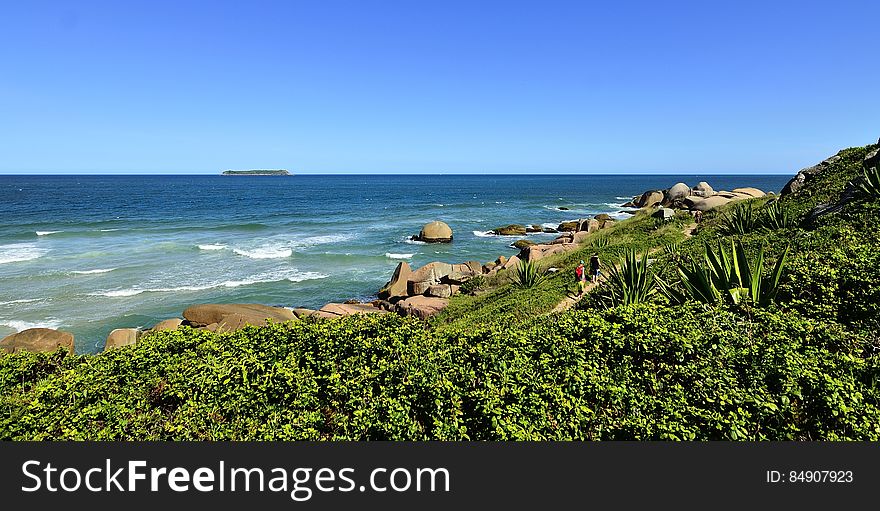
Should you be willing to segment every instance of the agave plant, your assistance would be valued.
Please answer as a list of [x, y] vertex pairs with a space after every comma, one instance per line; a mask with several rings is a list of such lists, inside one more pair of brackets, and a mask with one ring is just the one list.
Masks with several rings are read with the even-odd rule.
[[723, 220], [722, 230], [724, 234], [730, 235], [739, 234], [746, 234], [754, 230], [757, 223], [757, 219], [751, 204], [737, 204], [732, 210], [727, 213]]
[[663, 250], [666, 254], [674, 256], [677, 255], [682, 244], [678, 242], [672, 242], [663, 245]]
[[866, 196], [870, 198], [880, 197], [880, 167], [874, 167], [870, 168], [864, 167], [862, 173], [862, 174], [854, 183], [859, 190]]
[[647, 252], [638, 257], [635, 250], [628, 250], [618, 265], [613, 265], [609, 272], [609, 281], [608, 301], [610, 306], [626, 305], [645, 302], [651, 298], [655, 291], [655, 274], [649, 267]]
[[513, 275], [514, 285], [517, 287], [524, 289], [529, 289], [534, 287], [541, 283], [546, 278], [539, 270], [536, 263], [528, 261], [520, 261], [515, 268]]
[[593, 240], [591, 244], [593, 247], [600, 248], [605, 247], [609, 245], [609, 240], [607, 236], [603, 236], [601, 237], [597, 237]]
[[768, 204], [763, 210], [763, 215], [760, 223], [765, 229], [772, 230], [793, 227], [795, 224], [794, 219], [790, 214], [787, 209], [782, 206], [778, 200], [774, 200]]
[[679, 290], [661, 281], [659, 286], [662, 293], [674, 303], [681, 303], [688, 300], [694, 300], [706, 303], [717, 303], [721, 301], [728, 301], [734, 304], [748, 302], [758, 306], [766, 306], [774, 300], [779, 290], [779, 282], [788, 257], [789, 247], [785, 248], [768, 278], [763, 276], [765, 247], [761, 247], [753, 262], [748, 260], [742, 243], [731, 241], [731, 250], [729, 254], [719, 241], [717, 252], [707, 244], [704, 266], [694, 262], [677, 268], [683, 289]]

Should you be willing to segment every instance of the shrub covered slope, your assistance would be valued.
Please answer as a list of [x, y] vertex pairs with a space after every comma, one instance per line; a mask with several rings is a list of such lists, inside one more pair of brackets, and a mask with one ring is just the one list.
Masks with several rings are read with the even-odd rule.
[[[791, 221], [755, 222], [739, 231], [729, 229], [731, 210], [707, 214], [692, 238], [682, 239], [687, 217], [663, 225], [643, 215], [617, 226], [582, 251], [544, 262], [561, 268], [529, 289], [496, 281], [484, 295], [456, 297], [446, 312], [428, 324], [391, 315], [300, 321], [222, 335], [189, 329], [151, 334], [135, 345], [92, 356], [75, 356], [65, 353], [0, 355], [0, 439], [482, 439], [668, 439], [673, 440], [880, 439], [880, 314], [880, 198], [863, 196], [808, 222], [816, 205], [834, 203], [858, 174], [868, 147], [844, 150], [837, 161], [797, 193], [784, 197], [771, 207], [785, 210]], [[769, 274], [787, 246], [789, 253], [775, 299], [771, 303], [674, 301], [659, 291], [626, 306], [607, 299], [610, 285], [602, 286], [576, 310], [547, 315], [567, 291], [573, 264], [596, 251], [608, 263], [628, 252], [650, 253], [652, 275], [671, 286], [679, 285], [678, 265], [703, 261], [707, 242], [711, 247], [737, 240], [752, 259], [764, 246], [764, 274]], [[760, 198], [749, 203], [759, 220], [769, 206]]]

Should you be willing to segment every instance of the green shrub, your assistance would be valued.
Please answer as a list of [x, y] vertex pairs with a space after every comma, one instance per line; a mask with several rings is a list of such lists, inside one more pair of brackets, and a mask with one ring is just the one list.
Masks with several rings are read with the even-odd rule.
[[460, 287], [460, 292], [467, 294], [473, 294], [477, 291], [483, 288], [486, 284], [486, 278], [482, 275], [477, 275], [473, 277], [462, 283]]

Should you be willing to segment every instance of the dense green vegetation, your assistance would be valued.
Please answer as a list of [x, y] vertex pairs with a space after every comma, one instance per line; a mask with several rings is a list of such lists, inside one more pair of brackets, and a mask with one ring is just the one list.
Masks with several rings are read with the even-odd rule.
[[[880, 198], [864, 193], [837, 205], [851, 182], [859, 178], [867, 148], [849, 149], [797, 193], [780, 199], [748, 201], [758, 220], [741, 232], [729, 232], [727, 222], [735, 207], [707, 213], [692, 237], [685, 239], [681, 229], [692, 221], [685, 215], [664, 223], [643, 214], [594, 235], [581, 250], [538, 262], [539, 269], [560, 268], [529, 289], [516, 285], [508, 270], [471, 286], [473, 294], [455, 296], [448, 310], [426, 323], [393, 315], [293, 322], [223, 334], [188, 329], [150, 334], [136, 345], [93, 356], [73, 356], [65, 353], [0, 355], [0, 439], [671, 439], [794, 440], [880, 439], [880, 221]], [[707, 244], [722, 268], [740, 267], [735, 287], [754, 294], [753, 300], [672, 300], [667, 292], [645, 292], [636, 300], [608, 305], [608, 283], [581, 302], [579, 310], [549, 314], [574, 286], [572, 268], [596, 252], [608, 269], [629, 254], [632, 264], [683, 293], [679, 268], [706, 267]], [[769, 300], [754, 285], [775, 282], [778, 267], [782, 267]], [[810, 214], [820, 204], [837, 204], [825, 215]], [[727, 267], [717, 251], [719, 240], [726, 247]], [[765, 222], [769, 209], [784, 222]], [[633, 273], [631, 282], [641, 289], [641, 274]]]

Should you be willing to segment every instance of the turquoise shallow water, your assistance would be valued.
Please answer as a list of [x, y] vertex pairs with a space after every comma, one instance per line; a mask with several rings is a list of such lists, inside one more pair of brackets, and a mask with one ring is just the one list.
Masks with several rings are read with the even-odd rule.
[[[623, 202], [649, 188], [666, 188], [680, 180], [691, 185], [705, 179], [718, 190], [747, 185], [778, 192], [789, 176], [434, 176], [303, 176], [283, 177], [165, 176], [0, 176], [0, 336], [29, 327], [45, 326], [74, 332], [79, 352], [99, 352], [109, 331], [121, 327], [148, 327], [162, 319], [179, 316], [189, 304], [212, 302], [254, 302], [274, 305], [314, 307], [351, 298], [370, 299], [402, 259], [418, 266], [431, 261], [460, 262], [473, 259], [486, 261], [517, 252], [508, 245], [519, 238], [488, 236], [485, 231], [508, 223], [553, 224], [602, 212], [617, 214]], [[453, 227], [454, 243], [425, 245], [408, 240], [423, 224], [438, 219]], [[550, 239], [554, 235], [538, 234], [533, 239]]]

